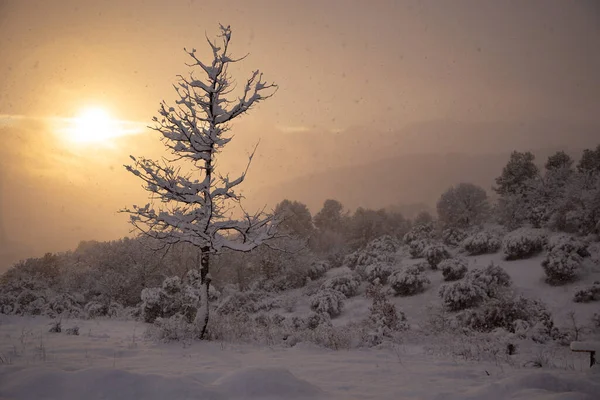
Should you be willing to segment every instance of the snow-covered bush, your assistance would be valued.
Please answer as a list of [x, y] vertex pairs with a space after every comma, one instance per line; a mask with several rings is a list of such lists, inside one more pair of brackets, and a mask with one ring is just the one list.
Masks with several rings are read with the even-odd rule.
[[519, 228], [507, 234], [504, 238], [502, 243], [503, 251], [507, 260], [526, 259], [542, 251], [547, 239], [545, 234], [541, 229], [525, 228]]
[[413, 227], [409, 232], [404, 235], [403, 240], [405, 244], [409, 246], [409, 252], [412, 258], [420, 258], [424, 256], [424, 250], [433, 240], [435, 236], [435, 226], [431, 223], [427, 223], [425, 224], [419, 224]]
[[482, 286], [470, 279], [462, 280], [442, 285], [440, 288], [438, 293], [442, 300], [443, 305], [450, 311], [457, 311], [466, 309], [476, 307], [483, 303], [488, 297]]
[[255, 291], [240, 292], [236, 291], [223, 297], [221, 301], [217, 306], [216, 311], [219, 314], [225, 315], [234, 314], [238, 312], [253, 313], [260, 310], [267, 311], [275, 307], [273, 298], [269, 298], [265, 292]]
[[448, 249], [445, 245], [439, 244], [432, 244], [428, 246], [424, 251], [424, 255], [431, 268], [435, 270], [438, 268], [438, 264], [443, 260], [452, 257]]
[[595, 281], [591, 286], [581, 289], [576, 292], [574, 296], [574, 302], [585, 303], [595, 301], [600, 301], [600, 281]]
[[482, 288], [488, 297], [494, 297], [504, 288], [510, 287], [512, 284], [512, 280], [506, 271], [499, 266], [491, 262], [485, 269], [473, 269], [466, 274], [465, 279], [468, 280]]
[[392, 267], [388, 264], [379, 262], [374, 264], [369, 265], [365, 270], [366, 280], [370, 283], [375, 283], [377, 282], [383, 285], [387, 283], [388, 279], [392, 272]]
[[300, 332], [306, 330], [313, 330], [317, 329], [320, 325], [326, 325], [330, 326], [332, 324], [330, 315], [327, 313], [316, 312], [311, 311], [307, 315], [303, 316], [293, 316], [286, 319], [285, 323], [291, 331], [296, 332]]
[[459, 228], [453, 227], [443, 229], [442, 234], [442, 239], [443, 243], [449, 246], [455, 246], [453, 247], [459, 246], [464, 239], [468, 236], [466, 232]]
[[343, 309], [344, 303], [346, 296], [342, 293], [340, 291], [329, 288], [325, 288], [313, 295], [309, 300], [311, 309], [316, 312], [328, 314], [332, 318], [340, 315]]
[[498, 236], [497, 236], [491, 232], [485, 230], [472, 234], [464, 239], [461, 244], [462, 248], [470, 255], [475, 255], [496, 253], [501, 247], [502, 243]]
[[69, 335], [78, 336], [79, 334], [79, 327], [77, 326], [72, 326], [74, 327], [67, 328], [65, 331], [66, 334]]
[[[501, 328], [512, 333], [519, 333], [522, 337], [532, 333], [538, 336], [541, 334], [557, 337], [551, 315], [544, 303], [538, 300], [530, 299], [522, 296], [516, 297], [505, 296], [497, 299], [492, 299], [484, 304], [481, 308], [469, 312], [462, 316], [465, 324], [476, 331], [485, 332], [490, 332], [497, 328]], [[529, 332], [533, 327], [537, 328], [535, 332]]]
[[189, 273], [186, 277], [186, 283], [181, 281], [180, 277], [166, 277], [160, 288], [146, 288], [142, 290], [141, 296], [142, 302], [140, 314], [144, 322], [150, 323], [154, 322], [157, 318], [169, 318], [177, 314], [184, 315], [189, 322], [193, 321], [196, 314], [199, 297], [199, 291], [193, 286], [197, 272]]
[[342, 293], [347, 297], [351, 297], [357, 294], [358, 289], [360, 285], [360, 280], [358, 276], [354, 273], [348, 270], [342, 270], [335, 275], [330, 277], [325, 280], [321, 286], [321, 289], [332, 289]]
[[320, 324], [313, 330], [306, 331], [306, 335], [303, 335], [305, 339], [320, 346], [334, 350], [350, 349], [352, 340], [352, 333], [345, 327], [338, 327], [331, 324]]
[[326, 273], [330, 268], [330, 263], [327, 261], [313, 261], [309, 267], [308, 271], [308, 277], [312, 280], [317, 280], [324, 276]]
[[54, 296], [51, 300], [48, 305], [48, 315], [52, 317], [63, 316], [71, 318], [76, 318], [82, 316], [83, 311], [80, 303], [84, 300], [81, 298], [77, 298], [78, 296], [65, 293]]
[[424, 252], [426, 248], [430, 245], [431, 245], [432, 241], [428, 239], [416, 239], [418, 240], [414, 240], [409, 243], [409, 254], [410, 254], [412, 258], [421, 258], [425, 256]]
[[547, 282], [552, 285], [558, 285], [568, 283], [575, 280], [581, 268], [582, 261], [583, 261], [582, 257], [574, 251], [571, 252], [565, 251], [557, 247], [556, 246], [553, 250], [548, 252], [545, 258], [542, 262], [542, 266], [545, 273]]
[[62, 325], [60, 320], [58, 321], [54, 321], [49, 324], [50, 326], [49, 330], [47, 331], [50, 333], [60, 333], [62, 330]]
[[435, 228], [433, 223], [426, 223], [424, 224], [419, 224], [413, 227], [409, 232], [404, 235], [403, 240], [405, 244], [409, 244], [417, 240], [432, 240], [435, 235]]
[[384, 235], [380, 237], [373, 240], [367, 244], [364, 250], [367, 252], [380, 253], [396, 253], [400, 247], [400, 243], [396, 239], [389, 235]]
[[582, 257], [586, 257], [590, 256], [588, 249], [588, 243], [580, 239], [570, 235], [564, 234], [559, 234], [550, 237], [547, 242], [545, 247], [547, 251], [552, 252], [550, 251], [560, 250], [571, 253], [576, 253]]
[[195, 326], [189, 322], [183, 314], [175, 314], [168, 318], [162, 318], [160, 317], [155, 320], [152, 326], [148, 328], [146, 335], [152, 339], [164, 342], [177, 341], [189, 341], [197, 337]]
[[451, 258], [443, 260], [439, 263], [438, 267], [442, 272], [445, 281], [453, 281], [461, 279], [465, 276], [468, 270], [468, 264], [467, 260], [461, 257]]
[[108, 315], [108, 305], [105, 303], [97, 301], [91, 301], [86, 303], [84, 307], [84, 313], [86, 317], [91, 319]]
[[393, 272], [389, 278], [388, 281], [395, 295], [400, 296], [410, 296], [424, 291], [426, 286], [430, 284], [430, 280], [423, 273], [422, 269], [417, 266], [406, 266], [401, 269]]
[[156, 319], [162, 315], [162, 308], [161, 304], [163, 301], [162, 297], [162, 292], [160, 288], [146, 288], [142, 290], [141, 295], [142, 304], [141, 309], [141, 316], [143, 321], [147, 323], [153, 323]]
[[358, 273], [362, 278], [366, 279], [366, 270], [369, 266], [380, 263], [393, 264], [396, 262], [396, 253], [400, 246], [398, 242], [389, 235], [385, 235], [370, 242], [362, 249], [347, 255], [344, 259], [343, 266]]
[[385, 340], [394, 338], [395, 333], [409, 329], [404, 313], [398, 312], [394, 304], [390, 303], [389, 301], [378, 285], [372, 285], [369, 291], [369, 297], [371, 297], [373, 302], [369, 310], [369, 317], [364, 321], [366, 330], [363, 333], [362, 341], [363, 345], [370, 347], [380, 345]]
[[182, 288], [182, 284], [181, 279], [177, 276], [171, 276], [173, 277], [169, 277], [165, 278], [162, 284], [162, 289], [165, 294], [170, 295], [174, 295], [180, 292]]

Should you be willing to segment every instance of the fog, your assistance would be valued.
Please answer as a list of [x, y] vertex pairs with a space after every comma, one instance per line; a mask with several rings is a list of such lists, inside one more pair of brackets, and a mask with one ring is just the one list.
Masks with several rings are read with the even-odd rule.
[[149, 126], [160, 101], [173, 99], [172, 82], [187, 71], [183, 47], [196, 48], [202, 57], [210, 56], [204, 37], [216, 34], [219, 22], [233, 27], [232, 53], [249, 56], [229, 72], [241, 83], [256, 67], [280, 87], [275, 96], [252, 111], [231, 128], [235, 136], [218, 163], [222, 171], [240, 172], [246, 167], [246, 155], [261, 141], [243, 189], [248, 207], [271, 207], [284, 198], [303, 201], [315, 212], [326, 198], [337, 198], [350, 210], [359, 207], [383, 207], [423, 203], [431, 207], [448, 186], [465, 180], [489, 189], [513, 150], [533, 150], [540, 160], [551, 151], [564, 148], [577, 157], [583, 148], [597, 145], [600, 131], [600, 5], [595, 1], [333, 1], [180, 1], [104, 1], [100, 2], [4, 0], [0, 5], [0, 271], [19, 259], [72, 248], [81, 240], [112, 240], [130, 233], [126, 217], [116, 211], [127, 205], [145, 202], [146, 196], [138, 181], [122, 168], [130, 154], [159, 157], [163, 148], [156, 134], [147, 129], [102, 143], [74, 144], [56, 132], [56, 122], [75, 116], [83, 106], [100, 106], [117, 119]]

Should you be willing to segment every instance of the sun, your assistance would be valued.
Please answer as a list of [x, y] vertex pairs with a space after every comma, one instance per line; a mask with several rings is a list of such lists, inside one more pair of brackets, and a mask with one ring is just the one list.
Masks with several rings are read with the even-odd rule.
[[117, 121], [111, 117], [109, 113], [103, 109], [99, 108], [88, 108], [81, 111], [76, 117], [72, 119], [68, 130], [72, 140], [76, 142], [85, 143], [97, 143], [104, 142], [113, 137], [121, 135]]
[[117, 146], [118, 140], [122, 137], [143, 133], [146, 125], [138, 121], [124, 120], [116, 118], [109, 113], [105, 108], [99, 107], [87, 107], [82, 109], [72, 117], [56, 117], [51, 119], [54, 132], [60, 135], [62, 139], [71, 145], [74, 145], [86, 147], [90, 145], [98, 147], [113, 147]]

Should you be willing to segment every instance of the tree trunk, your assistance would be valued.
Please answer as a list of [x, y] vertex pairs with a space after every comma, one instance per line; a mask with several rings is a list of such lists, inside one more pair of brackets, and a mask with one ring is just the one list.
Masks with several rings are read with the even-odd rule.
[[200, 339], [204, 339], [206, 332], [209, 319], [209, 292], [210, 278], [209, 273], [210, 251], [210, 247], [201, 247], [200, 266], [200, 297], [195, 322]]

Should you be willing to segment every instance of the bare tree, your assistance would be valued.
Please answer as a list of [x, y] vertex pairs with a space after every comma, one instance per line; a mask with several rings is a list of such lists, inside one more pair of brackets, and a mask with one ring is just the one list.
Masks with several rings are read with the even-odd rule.
[[[210, 256], [225, 248], [245, 252], [252, 250], [274, 235], [275, 224], [273, 217], [261, 211], [250, 215], [240, 206], [241, 196], [236, 189], [245, 179], [248, 168], [235, 179], [218, 173], [216, 167], [217, 156], [233, 137], [227, 135], [231, 121], [250, 110], [252, 106], [272, 96], [277, 88], [276, 84], [267, 84], [258, 70], [254, 71], [246, 82], [239, 98], [232, 98], [235, 84], [228, 72], [228, 65], [241, 60], [232, 58], [228, 52], [232, 29], [220, 25], [220, 43], [206, 38], [213, 54], [212, 63], [206, 64], [197, 57], [195, 49], [185, 50], [193, 62], [188, 65], [192, 70], [187, 77], [179, 76], [174, 88], [178, 97], [174, 106], [168, 106], [163, 100], [158, 111], [160, 116], [152, 118], [156, 125], [152, 129], [162, 134], [161, 140], [174, 158], [158, 161], [130, 156], [135, 163], [124, 167], [142, 180], [145, 188], [150, 194], [151, 203], [141, 207], [135, 206], [121, 210], [130, 214], [130, 222], [140, 231], [167, 244], [186, 242], [199, 248], [200, 298], [195, 322], [199, 338], [204, 338], [209, 317], [208, 291], [211, 278], [209, 272]], [[244, 216], [238, 219], [233, 217], [233, 209], [237, 203]], [[198, 79], [194, 74], [195, 69], [204, 74], [203, 79]], [[248, 167], [253, 157], [253, 151], [249, 156]]]

